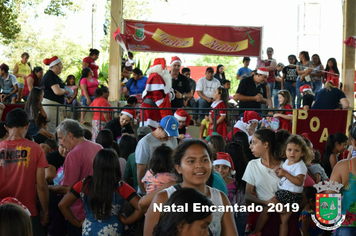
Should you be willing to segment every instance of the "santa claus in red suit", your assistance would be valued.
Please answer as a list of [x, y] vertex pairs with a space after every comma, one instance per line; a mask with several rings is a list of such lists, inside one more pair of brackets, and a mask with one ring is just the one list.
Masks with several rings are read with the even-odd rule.
[[[171, 85], [172, 81], [171, 76], [166, 68], [166, 62], [164, 58], [155, 58], [153, 65], [147, 72], [148, 78], [145, 89], [142, 94], [143, 99], [142, 108], [171, 108], [171, 100], [174, 99], [174, 92]], [[168, 115], [172, 115], [172, 110], [152, 109], [144, 110], [144, 115], [142, 118], [144, 122], [143, 126], [149, 126], [154, 129], [158, 127], [158, 122], [164, 117]], [[142, 125], [142, 121], [140, 124]]]

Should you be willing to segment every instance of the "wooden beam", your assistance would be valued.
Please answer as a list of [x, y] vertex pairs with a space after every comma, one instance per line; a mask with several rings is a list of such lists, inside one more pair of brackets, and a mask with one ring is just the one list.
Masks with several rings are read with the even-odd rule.
[[[342, 81], [344, 86], [343, 90], [344, 90], [346, 96], [350, 102], [350, 107], [354, 109], [354, 102], [355, 82], [354, 84], [355, 78], [355, 48], [350, 46], [346, 46], [343, 42], [343, 50], [342, 77]], [[344, 0], [343, 13], [344, 11], [343, 18], [343, 40], [356, 35], [356, 14], [355, 16], [356, 10], [356, 0]]]
[[113, 39], [113, 34], [119, 26], [122, 31], [123, 15], [123, 0], [111, 0], [111, 11], [110, 36], [109, 62], [109, 89], [110, 93], [108, 101], [120, 101], [121, 95], [121, 60], [122, 50], [119, 44]]

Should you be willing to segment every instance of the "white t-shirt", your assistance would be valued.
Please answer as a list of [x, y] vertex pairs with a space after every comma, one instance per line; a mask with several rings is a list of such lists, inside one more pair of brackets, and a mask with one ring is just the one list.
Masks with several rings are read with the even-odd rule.
[[282, 178], [278, 184], [280, 189], [285, 190], [296, 193], [302, 193], [306, 174], [308, 170], [304, 162], [301, 160], [297, 163], [290, 165], [287, 164], [289, 163], [288, 159], [284, 162], [283, 166], [284, 170], [285, 170], [289, 173], [294, 176], [299, 176], [297, 175], [303, 174], [304, 176], [304, 180], [302, 185], [301, 186], [297, 186], [292, 183], [286, 177], [282, 177]]
[[[245, 182], [256, 187], [257, 197], [261, 200], [266, 201], [270, 199], [275, 196], [275, 193], [278, 189], [278, 183], [280, 179], [275, 173], [273, 169], [268, 168], [262, 164], [260, 157], [259, 159], [251, 160], [248, 164], [246, 168], [245, 172], [242, 178]], [[281, 162], [281, 168], [283, 163]]]
[[[215, 78], [214, 78], [210, 81], [205, 78], [207, 77], [202, 77], [204, 78], [199, 79], [196, 85], [196, 91], [202, 91], [205, 96], [209, 98], [213, 98], [213, 95], [216, 89], [221, 85], [220, 81]], [[200, 98], [199, 95], [198, 97]]]

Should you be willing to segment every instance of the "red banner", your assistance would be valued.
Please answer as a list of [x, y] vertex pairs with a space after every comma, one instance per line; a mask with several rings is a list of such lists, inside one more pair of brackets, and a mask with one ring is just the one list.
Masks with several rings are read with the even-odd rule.
[[335, 133], [340, 132], [348, 134], [348, 127], [351, 123], [352, 111], [344, 110], [302, 110], [293, 110], [293, 134], [300, 134], [307, 133], [310, 139], [314, 146], [314, 149], [319, 150], [323, 155], [323, 153], [328, 136]]
[[149, 22], [129, 20], [125, 20], [125, 35], [127, 36], [126, 43], [130, 51], [143, 51], [166, 52], [188, 53], [214, 55], [243, 56], [259, 56], [261, 47], [262, 27], [244, 27], [222, 26], [185, 25], [181, 24], [163, 23]]

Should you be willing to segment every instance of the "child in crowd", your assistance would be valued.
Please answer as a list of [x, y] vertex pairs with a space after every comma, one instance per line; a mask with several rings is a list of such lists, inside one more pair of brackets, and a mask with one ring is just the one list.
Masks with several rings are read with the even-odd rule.
[[334, 134], [330, 134], [327, 140], [324, 151], [323, 159], [323, 165], [325, 172], [327, 176], [331, 177], [332, 170], [336, 164], [340, 159], [340, 153], [344, 152], [347, 146], [348, 138], [345, 134], [339, 132]]
[[314, 222], [312, 221], [311, 216], [315, 212], [316, 202], [316, 195], [317, 191], [314, 187], [308, 186], [310, 187], [305, 187], [303, 191], [303, 201], [301, 205], [302, 210], [299, 217], [299, 227], [302, 235], [316, 236], [320, 236], [323, 235], [323, 230], [316, 226]]
[[214, 132], [206, 138], [209, 148], [210, 147], [213, 154], [213, 158], [215, 161], [216, 157], [216, 154], [219, 152], [224, 152], [225, 150], [226, 143], [223, 137], [219, 134], [215, 132]]
[[223, 152], [219, 152], [215, 155], [217, 155], [217, 159], [213, 162], [214, 169], [219, 173], [224, 180], [226, 184], [228, 191], [228, 197], [230, 201], [231, 204], [233, 204], [234, 195], [236, 194], [236, 182], [234, 178], [231, 178], [231, 176], [236, 174], [231, 156], [227, 153]]
[[187, 138], [191, 138], [190, 134], [187, 131], [189, 125], [191, 120], [191, 117], [184, 109], [180, 108], [175, 112], [174, 116], [177, 120], [179, 123], [178, 131], [179, 133], [179, 140], [180, 142]]
[[319, 183], [321, 181], [325, 181], [329, 179], [329, 178], [326, 174], [324, 168], [320, 165], [321, 161], [321, 156], [320, 152], [316, 150], [314, 159], [311, 162], [311, 164], [308, 168], [308, 169], [313, 176], [313, 178], [315, 181], [315, 183]]
[[201, 122], [200, 128], [199, 139], [203, 140], [204, 139], [208, 136], [208, 130], [210, 122], [209, 121], [209, 116], [207, 115], [205, 115], [205, 117]]
[[164, 145], [157, 147], [153, 153], [151, 158], [148, 164], [148, 169], [145, 175], [142, 180], [142, 184], [143, 182], [147, 193], [149, 193], [160, 187], [164, 184], [173, 181], [178, 180], [174, 173], [172, 173], [173, 169], [173, 162], [171, 156], [173, 152], [171, 148], [167, 146]]
[[[290, 131], [288, 132], [292, 132], [292, 128], [291, 121], [293, 118], [293, 111], [282, 111], [273, 115], [274, 118], [278, 118], [280, 122], [279, 127], [279, 129], [284, 129]], [[280, 110], [289, 109], [293, 109], [291, 105], [291, 97], [290, 93], [286, 90], [280, 90], [278, 93], [279, 108]]]
[[53, 139], [47, 139], [44, 143], [50, 146], [52, 152], [53, 151], [54, 151], [58, 149], [58, 147], [56, 141]]
[[324, 82], [331, 81], [332, 81], [333, 85], [337, 87], [339, 87], [339, 74], [340, 74], [338, 69], [336, 59], [334, 58], [329, 58], [327, 62], [327, 65], [325, 69], [326, 72], [330, 72], [324, 74]]
[[45, 121], [49, 122], [46, 112], [45, 112], [41, 103], [43, 99], [43, 92], [40, 88], [36, 87], [34, 87], [31, 91], [29, 95], [28, 99], [25, 105], [25, 111], [28, 115], [30, 123], [27, 133], [31, 135], [31, 136], [35, 136], [40, 133], [40, 130], [42, 127], [40, 116], [42, 116]]
[[[115, 151], [111, 149], [102, 149], [97, 154], [93, 163], [93, 175], [89, 176], [75, 184], [69, 193], [64, 196], [58, 206], [67, 220], [73, 225], [77, 227], [82, 227], [82, 235], [121, 235], [123, 231], [124, 225], [129, 225], [141, 218], [144, 215], [139, 211], [138, 204], [139, 198], [134, 189], [127, 184], [121, 181], [121, 177], [119, 159]], [[85, 209], [86, 217], [84, 221], [79, 221], [69, 207], [79, 198], [82, 199]], [[135, 208], [134, 213], [126, 217], [119, 212], [125, 199], [129, 203]]]
[[[107, 124], [111, 119], [110, 111], [113, 111], [113, 109], [107, 109], [103, 110], [103, 109], [94, 108], [94, 114], [92, 122], [92, 139], [94, 142], [100, 130], [104, 129]], [[109, 95], [109, 91], [107, 87], [103, 85], [99, 85], [99, 86], [95, 91], [95, 97], [94, 101], [89, 105], [92, 107], [111, 107], [111, 106], [107, 100]]]
[[[275, 167], [275, 171], [277, 175], [281, 180], [278, 184], [280, 189], [275, 192], [277, 200], [283, 204], [291, 204], [296, 203], [300, 204], [302, 200], [302, 194], [304, 181], [308, 170], [305, 163], [311, 158], [311, 154], [305, 142], [301, 136], [297, 135], [291, 135], [287, 140], [282, 154], [286, 159], [283, 165], [283, 168]], [[288, 212], [280, 214], [281, 222], [280, 226], [279, 235], [288, 235], [288, 222], [292, 212]], [[269, 217], [268, 215], [267, 208], [265, 207], [258, 220], [256, 228], [253, 233], [259, 233], [263, 228]]]
[[307, 84], [306, 84], [300, 87], [300, 93], [302, 94], [303, 106], [302, 106], [304, 110], [306, 110], [310, 109], [314, 100], [314, 95], [312, 91], [312, 88]]
[[[213, 98], [214, 101], [211, 106], [211, 108], [220, 109], [225, 109], [227, 108], [228, 98], [228, 92], [224, 87], [220, 86], [214, 91]], [[225, 110], [219, 110], [217, 115], [216, 113], [216, 123], [217, 127], [216, 128], [216, 132], [223, 136], [223, 138], [225, 138], [227, 134], [227, 126], [225, 120], [227, 111]], [[208, 130], [208, 135], [210, 135], [214, 130], [214, 110], [209, 111], [209, 122], [210, 122]]]
[[76, 80], [74, 75], [69, 75], [66, 80], [65, 83], [66, 83], [66, 87], [71, 88], [69, 89], [73, 90], [73, 95], [69, 97], [66, 96], [65, 99], [64, 104], [71, 104], [76, 105], [78, 104], [77, 99], [78, 87], [75, 83], [75, 79]]

